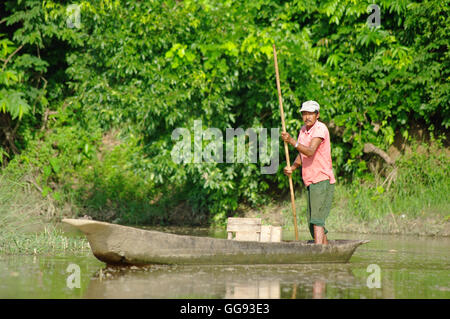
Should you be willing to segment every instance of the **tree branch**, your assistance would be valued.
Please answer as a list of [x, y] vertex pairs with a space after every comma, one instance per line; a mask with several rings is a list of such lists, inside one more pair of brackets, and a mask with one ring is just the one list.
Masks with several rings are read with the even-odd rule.
[[[386, 163], [390, 165], [394, 165], [395, 164], [395, 160], [394, 160], [385, 152], [371, 143], [365, 143], [364, 146], [363, 152], [366, 153], [373, 153], [381, 157]], [[333, 133], [337, 135], [342, 137], [344, 132], [344, 128], [342, 127], [337, 126], [333, 121], [330, 121], [327, 126]], [[374, 124], [375, 128], [380, 129], [375, 125]], [[349, 140], [353, 139], [352, 135]]]
[[49, 115], [53, 115], [58, 114], [58, 111], [50, 111], [50, 110], [48, 107], [44, 113], [44, 117], [42, 125], [40, 130], [43, 131], [46, 127], [46, 126], [48, 119]]
[[364, 150], [363, 148], [364, 153], [372, 153], [376, 154], [382, 158], [386, 163], [390, 165], [394, 165], [395, 161], [385, 152], [379, 148], [370, 143], [365, 143], [364, 146]]
[[2, 68], [2, 72], [5, 69], [6, 65], [13, 56], [23, 48], [24, 44], [23, 44], [20, 46], [10, 55], [8, 57], [5, 61]]
[[37, 103], [42, 97], [44, 94], [44, 92], [48, 83], [48, 82], [44, 77], [40, 76], [38, 80], [38, 83], [36, 88], [38, 88], [40, 83], [40, 79], [42, 79], [44, 81], [44, 85], [42, 89], [41, 90], [42, 92], [36, 98], [33, 103], [33, 114], [35, 114], [35, 107]]

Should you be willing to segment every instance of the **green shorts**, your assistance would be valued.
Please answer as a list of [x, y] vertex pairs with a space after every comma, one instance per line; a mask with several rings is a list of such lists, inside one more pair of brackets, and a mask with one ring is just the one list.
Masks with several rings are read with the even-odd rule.
[[310, 233], [314, 239], [314, 229], [313, 225], [321, 226], [325, 228], [324, 229], [325, 234], [328, 232], [325, 227], [325, 221], [329, 214], [331, 208], [334, 192], [334, 184], [330, 184], [330, 180], [326, 180], [314, 184], [310, 184], [307, 188], [307, 219], [309, 227]]

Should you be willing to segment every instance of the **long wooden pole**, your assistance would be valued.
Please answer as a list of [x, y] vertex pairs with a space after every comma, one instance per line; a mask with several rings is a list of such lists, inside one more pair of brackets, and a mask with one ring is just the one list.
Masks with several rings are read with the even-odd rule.
[[[276, 76], [276, 81], [278, 93], [279, 100], [280, 112], [282, 124], [282, 132], [286, 132], [283, 107], [279, 75], [277, 57], [275, 43], [273, 46], [274, 60]], [[298, 231], [296, 214], [295, 201], [293, 183], [291, 174], [289, 175], [289, 179], [290, 193], [292, 210], [294, 222], [295, 238], [298, 242]], [[290, 163], [288, 147], [287, 142], [284, 142], [285, 153], [287, 165], [288, 168], [290, 168]]]

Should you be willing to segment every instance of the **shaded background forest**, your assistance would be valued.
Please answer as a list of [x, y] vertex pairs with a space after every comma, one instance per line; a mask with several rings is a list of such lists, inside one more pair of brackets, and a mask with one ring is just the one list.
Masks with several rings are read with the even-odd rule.
[[[171, 157], [173, 129], [183, 127], [193, 130], [195, 120], [201, 120], [205, 128], [264, 128], [281, 127], [273, 62], [272, 43], [277, 46], [287, 130], [295, 136], [302, 124], [299, 108], [303, 101], [313, 99], [321, 104], [321, 119], [330, 127], [334, 170], [341, 185], [348, 185], [349, 209], [364, 213], [363, 201], [381, 201], [377, 209], [402, 214], [406, 207], [388, 208], [382, 206], [398, 198], [408, 201], [419, 198], [424, 207], [448, 205], [450, 159], [447, 150], [447, 131], [450, 125], [449, 51], [450, 7], [446, 1], [379, 0], [375, 3], [381, 8], [381, 26], [372, 29], [367, 23], [369, 1], [334, 0], [278, 1], [261, 0], [245, 1], [119, 1], [107, 0], [79, 1], [81, 26], [67, 25], [69, 1], [6, 0], [0, 6], [0, 151], [1, 175], [29, 189], [34, 189], [58, 207], [70, 206], [69, 215], [90, 215], [97, 219], [140, 224], [171, 223], [196, 224], [221, 223], [241, 206], [258, 207], [288, 192], [288, 181], [282, 173], [284, 151], [280, 142], [280, 166], [277, 174], [263, 175], [260, 171], [261, 163], [207, 163], [175, 164]], [[297, 176], [296, 188], [301, 189], [301, 179]], [[364, 184], [364, 197], [359, 197]]]

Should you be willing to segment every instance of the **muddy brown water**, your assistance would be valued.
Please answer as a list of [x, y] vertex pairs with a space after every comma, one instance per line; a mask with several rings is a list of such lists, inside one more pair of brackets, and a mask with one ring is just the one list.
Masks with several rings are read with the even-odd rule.
[[[370, 299], [375, 298], [450, 298], [450, 238], [440, 238], [382, 235], [330, 234], [330, 239], [367, 239], [372, 241], [358, 248], [349, 263], [341, 264], [287, 265], [214, 265], [196, 266], [158, 265], [141, 268], [109, 268], [89, 253], [84, 256], [0, 256], [0, 298], [220, 298], [273, 298], [277, 299], [306, 298]], [[226, 234], [205, 229], [163, 229], [168, 232], [225, 238]], [[283, 234], [283, 239], [292, 239], [292, 234]], [[301, 239], [309, 239], [307, 233], [301, 233]]]

